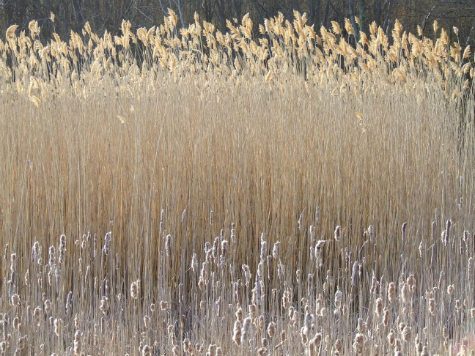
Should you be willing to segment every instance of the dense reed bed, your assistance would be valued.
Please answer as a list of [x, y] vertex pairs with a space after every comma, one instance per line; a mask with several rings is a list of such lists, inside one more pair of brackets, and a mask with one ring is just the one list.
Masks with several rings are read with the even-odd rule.
[[474, 193], [473, 59], [469, 48], [462, 48], [434, 23], [434, 40], [406, 33], [397, 22], [390, 39], [373, 24], [367, 36], [354, 30], [349, 23], [316, 32], [298, 12], [292, 24], [279, 16], [256, 28], [246, 16], [240, 23], [228, 22], [230, 33], [223, 34], [199, 19], [187, 29], [176, 30], [176, 15], [172, 11], [159, 28], [133, 30], [124, 21], [121, 37], [97, 36], [87, 24], [82, 35], [72, 33], [68, 43], [56, 37], [46, 45], [37, 41], [39, 26], [32, 20], [28, 35], [10, 27], [0, 45], [0, 239], [3, 253], [0, 264], [0, 352], [5, 355], [388, 355], [469, 354], [474, 348]]

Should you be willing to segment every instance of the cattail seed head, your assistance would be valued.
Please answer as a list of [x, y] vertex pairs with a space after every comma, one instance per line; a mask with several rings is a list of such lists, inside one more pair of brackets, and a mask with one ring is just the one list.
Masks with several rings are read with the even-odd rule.
[[108, 297], [103, 296], [101, 299], [99, 308], [104, 315], [109, 311], [110, 304], [109, 299]]
[[[276, 324], [274, 322], [270, 322], [267, 329], [267, 333], [268, 335], [271, 339], [274, 338], [276, 330]], [[285, 339], [285, 336], [284, 337]]]
[[257, 351], [259, 356], [263, 356], [268, 355], [268, 351], [266, 347], [262, 347], [257, 350], [259, 351]]
[[279, 260], [279, 256], [280, 244], [281, 244], [280, 241], [278, 241], [274, 244], [273, 248], [272, 253], [273, 258], [277, 260], [278, 258]]
[[395, 342], [395, 334], [392, 329], [388, 334], [387, 337], [387, 342], [389, 346], [394, 346]]
[[375, 303], [375, 312], [378, 317], [381, 317], [383, 312], [383, 303], [382, 298], [378, 298]]
[[144, 345], [142, 349], [142, 351], [141, 355], [144, 356], [152, 356], [153, 354], [152, 350], [153, 351], [152, 347], [148, 345]]
[[81, 338], [82, 334], [81, 331], [77, 330], [75, 333], [73, 346], [74, 354], [78, 356], [81, 355], [82, 347], [82, 342]]
[[18, 340], [18, 348], [20, 351], [24, 350], [24, 349], [26, 345], [27, 337], [26, 335], [21, 337]]
[[241, 344], [241, 329], [242, 325], [240, 321], [238, 320], [236, 320], [234, 324], [233, 335], [233, 340], [236, 345], [240, 346]]
[[150, 325], [150, 317], [147, 315], [146, 314], [143, 318], [145, 328], [148, 329]]
[[358, 333], [363, 334], [366, 332], [366, 324], [362, 318], [359, 318], [358, 320], [358, 324], [357, 329]]
[[44, 302], [44, 310], [46, 314], [49, 314], [51, 311], [51, 303], [47, 298]]
[[20, 298], [18, 294], [13, 294], [11, 297], [11, 305], [15, 307], [16, 307], [20, 306]]
[[430, 298], [428, 301], [428, 308], [431, 315], [435, 315], [436, 303], [434, 298]]
[[388, 300], [391, 304], [393, 302], [395, 298], [395, 294], [396, 290], [394, 282], [390, 282], [388, 286]]
[[361, 354], [363, 351], [364, 344], [365, 340], [365, 336], [363, 334], [359, 333], [357, 333], [354, 340], [353, 345], [353, 350], [354, 350], [356, 354]]
[[307, 345], [308, 341], [308, 328], [304, 326], [304, 327], [301, 328], [300, 337], [301, 335], [301, 342], [303, 345]]
[[386, 308], [384, 308], [383, 311], [383, 324], [384, 326], [388, 326], [389, 322], [390, 316], [389, 310]]
[[243, 322], [243, 311], [241, 307], [239, 305], [238, 308], [236, 312], [235, 311], [235, 315], [238, 321]]
[[139, 290], [140, 286], [140, 280], [138, 280], [133, 282], [132, 283], [130, 289], [130, 295], [132, 299], [138, 299]]
[[409, 326], [405, 326], [402, 332], [402, 335], [403, 341], [408, 342], [411, 340], [411, 336], [412, 336], [411, 332], [411, 328]]
[[401, 289], [401, 293], [400, 298], [401, 296], [401, 301], [403, 304], [407, 304], [409, 302], [410, 298], [410, 289], [407, 283], [404, 283]]
[[242, 325], [241, 336], [241, 343], [244, 344], [246, 343], [249, 338], [250, 329], [252, 322], [251, 318], [250, 317], [246, 317]]
[[62, 332], [63, 326], [63, 320], [59, 318], [55, 318], [57, 319], [54, 319], [54, 332], [56, 335], [56, 336], [60, 337]]
[[172, 236], [169, 234], [168, 234], [165, 239], [165, 247], [166, 255], [168, 256], [170, 255], [171, 245]]
[[34, 318], [37, 325], [38, 326], [40, 325], [41, 319], [41, 313], [42, 311], [40, 307], [36, 307], [34, 311]]
[[341, 235], [341, 226], [336, 226], [334, 233], [334, 238], [336, 242], [340, 241]]

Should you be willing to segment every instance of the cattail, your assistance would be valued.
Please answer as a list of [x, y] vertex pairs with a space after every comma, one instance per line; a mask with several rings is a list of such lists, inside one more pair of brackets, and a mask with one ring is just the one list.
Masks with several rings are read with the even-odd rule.
[[388, 299], [389, 303], [392, 303], [394, 301], [395, 297], [396, 290], [394, 282], [390, 282], [388, 286]]
[[110, 304], [109, 302], [109, 298], [104, 296], [101, 299], [99, 308], [104, 315], [108, 312]]
[[18, 294], [13, 294], [11, 297], [11, 305], [15, 307], [19, 307], [20, 305], [20, 298]]
[[384, 326], [388, 326], [389, 322], [390, 316], [389, 310], [386, 308], [384, 308], [383, 311], [383, 324]]
[[407, 284], [409, 287], [412, 292], [412, 289], [415, 285], [416, 284], [416, 280], [413, 274], [410, 274], [408, 278], [407, 279]]
[[207, 356], [209, 355], [210, 356], [216, 356], [216, 352], [217, 346], [214, 344], [210, 344], [208, 348]]
[[267, 328], [267, 333], [268, 335], [271, 339], [274, 338], [276, 330], [276, 324], [274, 322], [270, 322]]
[[36, 307], [34, 311], [34, 318], [37, 325], [38, 326], [40, 325], [41, 319], [41, 313], [42, 311], [40, 307]]
[[401, 231], [402, 233], [402, 240], [403, 244], [405, 242], [406, 234], [407, 222], [404, 222], [402, 225]]
[[44, 310], [46, 314], [49, 314], [51, 311], [51, 302], [47, 299], [46, 301], [45, 299], [44, 306]]
[[139, 290], [140, 286], [140, 280], [139, 280], [132, 282], [130, 289], [130, 295], [132, 299], [138, 299]]
[[166, 255], [168, 256], [170, 255], [171, 245], [172, 236], [169, 234], [168, 234], [165, 239], [165, 247]]
[[354, 286], [356, 285], [356, 279], [358, 271], [359, 265], [358, 261], [355, 261], [353, 265], [352, 272], [351, 281], [351, 285]]
[[246, 343], [249, 338], [250, 329], [252, 321], [250, 317], [246, 317], [248, 318], [245, 318], [243, 324], [242, 323], [241, 338], [241, 343], [244, 344]]
[[227, 240], [223, 240], [222, 242], [221, 240], [221, 248], [222, 256], [225, 256], [228, 248], [228, 242]]
[[383, 303], [381, 298], [378, 298], [375, 303], [375, 312], [378, 317], [381, 317], [383, 312]]
[[427, 346], [423, 346], [422, 349], [422, 350], [419, 356], [428, 356], [430, 355], [428, 351], [428, 347]]
[[301, 342], [303, 345], [307, 345], [308, 341], [308, 328], [305, 326], [301, 328], [300, 337], [301, 335]]
[[315, 227], [316, 226], [312, 225], [309, 227], [310, 243], [313, 243], [315, 239]]
[[263, 347], [267, 348], [269, 345], [269, 340], [265, 337], [264, 337], [261, 339], [261, 343]]
[[240, 321], [238, 320], [236, 320], [234, 324], [233, 335], [232, 340], [233, 338], [234, 343], [239, 346], [241, 345], [241, 327], [242, 325]]
[[252, 276], [251, 275], [250, 269], [248, 265], [243, 264], [242, 266], [242, 270], [245, 278], [245, 285], [248, 286], [250, 282]]
[[454, 288], [455, 289], [453, 284], [452, 284], [448, 286], [447, 289], [447, 293], [450, 297], [454, 292]]
[[73, 346], [74, 354], [78, 356], [82, 355], [81, 354], [82, 348], [82, 343], [81, 338], [82, 334], [81, 331], [77, 330], [75, 333]]
[[428, 301], [428, 306], [429, 312], [431, 315], [435, 315], [435, 311], [436, 305], [435, 299], [431, 298]]
[[343, 346], [342, 341], [339, 339], [338, 339], [335, 341], [334, 348], [337, 352], [342, 352]]
[[27, 336], [23, 336], [18, 339], [18, 348], [20, 351], [24, 350], [26, 344]]
[[251, 321], [254, 321], [256, 319], [257, 315], [257, 306], [254, 304], [252, 304], [248, 306], [249, 316], [251, 319]]
[[13, 320], [12, 325], [13, 323], [13, 327], [15, 330], [19, 330], [18, 329], [20, 325], [19, 318], [17, 317], [16, 316]]
[[395, 344], [395, 335], [392, 329], [388, 334], [387, 337], [387, 342], [389, 346], [394, 346]]
[[268, 355], [268, 351], [266, 347], [262, 347], [257, 350], [259, 351], [257, 351], [259, 356], [263, 356]]
[[243, 321], [243, 311], [241, 307], [239, 305], [238, 308], [235, 314], [236, 317], [238, 321], [242, 323]]
[[277, 260], [278, 258], [279, 260], [279, 254], [280, 244], [282, 244], [278, 241], [274, 244], [273, 248], [272, 253], [273, 258]]
[[71, 309], [72, 305], [72, 300], [73, 296], [72, 291], [69, 291], [67, 296], [66, 301], [65, 307], [66, 311], [69, 311]]
[[105, 256], [109, 255], [111, 239], [111, 234], [113, 234], [109, 231], [104, 237], [104, 245], [102, 251]]
[[11, 273], [14, 273], [16, 270], [16, 264], [17, 258], [16, 253], [12, 253], [11, 256], [11, 260], [10, 269]]
[[290, 291], [289, 290], [285, 290], [283, 294], [282, 301], [282, 305], [284, 309], [288, 309], [290, 307], [291, 299]]
[[148, 329], [150, 324], [150, 317], [147, 315], [146, 314], [143, 318], [145, 328]]
[[357, 333], [354, 340], [353, 345], [353, 350], [354, 350], [356, 354], [361, 354], [363, 351], [364, 344], [365, 340], [365, 336], [363, 334], [359, 333]]
[[322, 335], [321, 333], [317, 333], [310, 341], [308, 346], [309, 348], [309, 355], [314, 356], [318, 355], [320, 349], [320, 345], [322, 340]]
[[403, 341], [408, 342], [411, 340], [411, 328], [409, 326], [405, 326], [403, 330], [402, 331], [402, 337]]
[[334, 233], [334, 238], [336, 242], [340, 241], [341, 235], [341, 226], [336, 226]]
[[407, 283], [404, 283], [401, 289], [401, 296], [400, 294], [401, 301], [403, 304], [407, 304], [409, 302], [410, 296], [410, 289]]
[[193, 272], [196, 272], [197, 268], [198, 268], [198, 264], [197, 257], [196, 253], [193, 253], [191, 262], [191, 266], [190, 267]]
[[357, 329], [358, 333], [362, 334], [366, 333], [366, 324], [362, 318], [358, 318], [358, 320]]
[[447, 246], [448, 241], [448, 237], [447, 230], [443, 230], [445, 231], [442, 231], [441, 236], [441, 241], [444, 246]]
[[63, 320], [59, 318], [55, 318], [54, 321], [54, 332], [58, 337], [61, 336], [62, 331], [63, 327]]
[[153, 354], [152, 350], [153, 351], [152, 347], [151, 347], [148, 345], [144, 345], [142, 349], [142, 356], [152, 356]]
[[376, 278], [373, 271], [372, 280], [370, 294], [375, 295], [377, 291], [377, 286], [378, 288], [379, 283]]

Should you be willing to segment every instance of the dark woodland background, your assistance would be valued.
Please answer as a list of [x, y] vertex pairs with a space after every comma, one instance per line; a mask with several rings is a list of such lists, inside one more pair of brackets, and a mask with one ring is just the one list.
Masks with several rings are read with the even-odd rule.
[[[213, 23], [221, 32], [227, 32], [226, 19], [240, 19], [248, 12], [254, 24], [262, 23], [264, 19], [275, 16], [281, 11], [288, 20], [293, 20], [293, 10], [308, 14], [308, 24], [315, 24], [315, 30], [319, 30], [321, 25], [328, 27], [332, 21], [343, 22], [344, 18], [349, 18], [358, 30], [367, 31], [370, 23], [374, 21], [389, 34], [396, 18], [400, 20], [405, 30], [416, 33], [418, 24], [422, 28], [425, 36], [434, 36], [432, 23], [436, 20], [450, 35], [452, 40], [456, 40], [465, 45], [474, 43], [475, 31], [475, 0], [0, 0], [0, 30], [4, 36], [6, 28], [13, 24], [19, 25], [19, 31], [27, 30], [29, 21], [33, 19], [37, 20], [42, 31], [42, 40], [49, 39], [52, 33], [56, 32], [64, 39], [68, 39], [71, 30], [80, 33], [87, 20], [96, 34], [102, 35], [105, 30], [113, 34], [120, 33], [120, 25], [123, 19], [129, 20], [133, 28], [150, 27], [163, 23], [163, 17], [168, 15], [167, 8], [173, 9], [179, 17], [179, 28], [194, 22], [193, 16], [196, 11], [202, 20]], [[355, 17], [360, 18], [360, 28], [355, 24]], [[458, 37], [453, 29], [455, 25], [459, 29]], [[51, 13], [55, 14], [53, 23], [51, 20]]]

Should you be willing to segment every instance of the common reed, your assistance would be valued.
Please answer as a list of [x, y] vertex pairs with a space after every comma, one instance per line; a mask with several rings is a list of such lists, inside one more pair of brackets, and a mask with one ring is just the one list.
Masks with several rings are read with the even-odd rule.
[[436, 26], [437, 40], [406, 33], [397, 22], [390, 39], [374, 24], [357, 39], [349, 21], [316, 30], [296, 11], [293, 23], [279, 15], [256, 27], [246, 15], [239, 24], [229, 21], [226, 35], [196, 16], [194, 25], [177, 30], [173, 11], [160, 27], [135, 30], [124, 20], [120, 36], [96, 35], [87, 23], [82, 34], [72, 33], [68, 43], [56, 36], [46, 45], [38, 41], [39, 25], [32, 20], [28, 34], [11, 27], [0, 45], [0, 119], [2, 143], [0, 147], [0, 239], [3, 252], [0, 267], [0, 353], [5, 354], [68, 355], [300, 355], [426, 355], [467, 354], [474, 348], [473, 225], [474, 202], [473, 61], [470, 49], [449, 41], [449, 34]]

